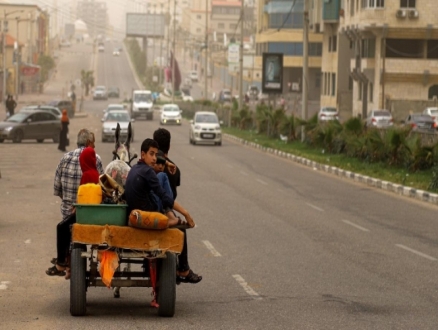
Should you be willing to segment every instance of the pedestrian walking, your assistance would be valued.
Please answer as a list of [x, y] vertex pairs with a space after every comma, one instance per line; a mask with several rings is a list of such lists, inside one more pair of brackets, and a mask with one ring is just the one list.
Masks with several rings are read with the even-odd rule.
[[60, 133], [59, 140], [58, 150], [65, 152], [66, 150], [66, 146], [70, 145], [69, 144], [68, 138], [67, 138], [69, 122], [68, 114], [66, 109], [62, 109], [61, 125], [61, 129]]
[[14, 115], [14, 111], [17, 105], [16, 101], [13, 99], [12, 95], [8, 95], [7, 99], [5, 103], [5, 104], [7, 111], [7, 117]]

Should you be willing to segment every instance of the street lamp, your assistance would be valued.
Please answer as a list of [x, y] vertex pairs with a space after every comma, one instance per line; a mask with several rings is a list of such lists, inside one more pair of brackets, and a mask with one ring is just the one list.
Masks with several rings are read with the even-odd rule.
[[5, 9], [4, 14], [3, 21], [4, 25], [3, 32], [2, 49], [3, 55], [3, 84], [2, 97], [2, 101], [5, 102], [6, 96], [6, 35], [8, 31], [8, 24], [7, 17], [12, 14], [20, 12], [22, 12], [25, 10], [18, 10], [12, 11], [7, 13]]

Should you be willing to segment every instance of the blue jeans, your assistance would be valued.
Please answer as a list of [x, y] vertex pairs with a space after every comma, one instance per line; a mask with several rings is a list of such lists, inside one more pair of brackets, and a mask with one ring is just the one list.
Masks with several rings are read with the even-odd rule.
[[[168, 175], [163, 172], [161, 172], [157, 174], [157, 177], [161, 186], [169, 196], [173, 199], [174, 199], [173, 193], [171, 189], [169, 181], [167, 176]], [[152, 191], [152, 194], [154, 198], [160, 212], [163, 212], [163, 208], [161, 199], [154, 193]]]

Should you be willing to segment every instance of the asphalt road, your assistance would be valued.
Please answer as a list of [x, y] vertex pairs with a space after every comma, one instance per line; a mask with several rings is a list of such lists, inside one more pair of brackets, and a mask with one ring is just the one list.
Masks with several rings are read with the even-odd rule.
[[[103, 288], [89, 288], [87, 296], [87, 317], [72, 318], [69, 313], [69, 282], [60, 277], [47, 277], [44, 272], [55, 253], [55, 227], [60, 218], [59, 199], [52, 195], [54, 170], [61, 156], [53, 143], [38, 144], [33, 141], [18, 144], [0, 143], [0, 195], [0, 329], [330, 329], [436, 329], [438, 322], [436, 307], [438, 300], [436, 272], [438, 267], [438, 224], [436, 220], [437, 207], [390, 194], [319, 172], [271, 155], [224, 140], [222, 147], [189, 145], [188, 124], [185, 120], [181, 126], [168, 126], [172, 136], [170, 155], [182, 171], [182, 185], [179, 189], [178, 200], [192, 215], [198, 226], [188, 232], [190, 263], [194, 271], [203, 275], [203, 281], [196, 285], [181, 284], [177, 289], [176, 315], [170, 319], [159, 318], [150, 306], [150, 289], [122, 289], [121, 299], [114, 299], [110, 290]], [[108, 52], [98, 56], [98, 84], [117, 84], [122, 88], [134, 86], [134, 79], [129, 73], [125, 55], [114, 57]], [[101, 143], [99, 139], [102, 111], [106, 104], [118, 101], [86, 101], [85, 107], [88, 117], [72, 119], [70, 140], [81, 127], [89, 127], [97, 133], [96, 149], [106, 165], [111, 159], [112, 143]], [[132, 150], [139, 153], [141, 141], [152, 134], [159, 125], [157, 113], [153, 121], [137, 120], [134, 124], [136, 139]], [[69, 75], [73, 67], [60, 63], [58, 74]], [[71, 55], [65, 54], [60, 61], [68, 61]]]

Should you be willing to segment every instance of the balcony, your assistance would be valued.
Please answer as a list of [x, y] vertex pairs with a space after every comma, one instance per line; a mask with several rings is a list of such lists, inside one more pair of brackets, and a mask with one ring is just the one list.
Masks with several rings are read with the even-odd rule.
[[328, 2], [324, 0], [323, 7], [323, 21], [326, 23], [335, 23], [339, 21], [340, 4], [340, 0], [332, 0]]

